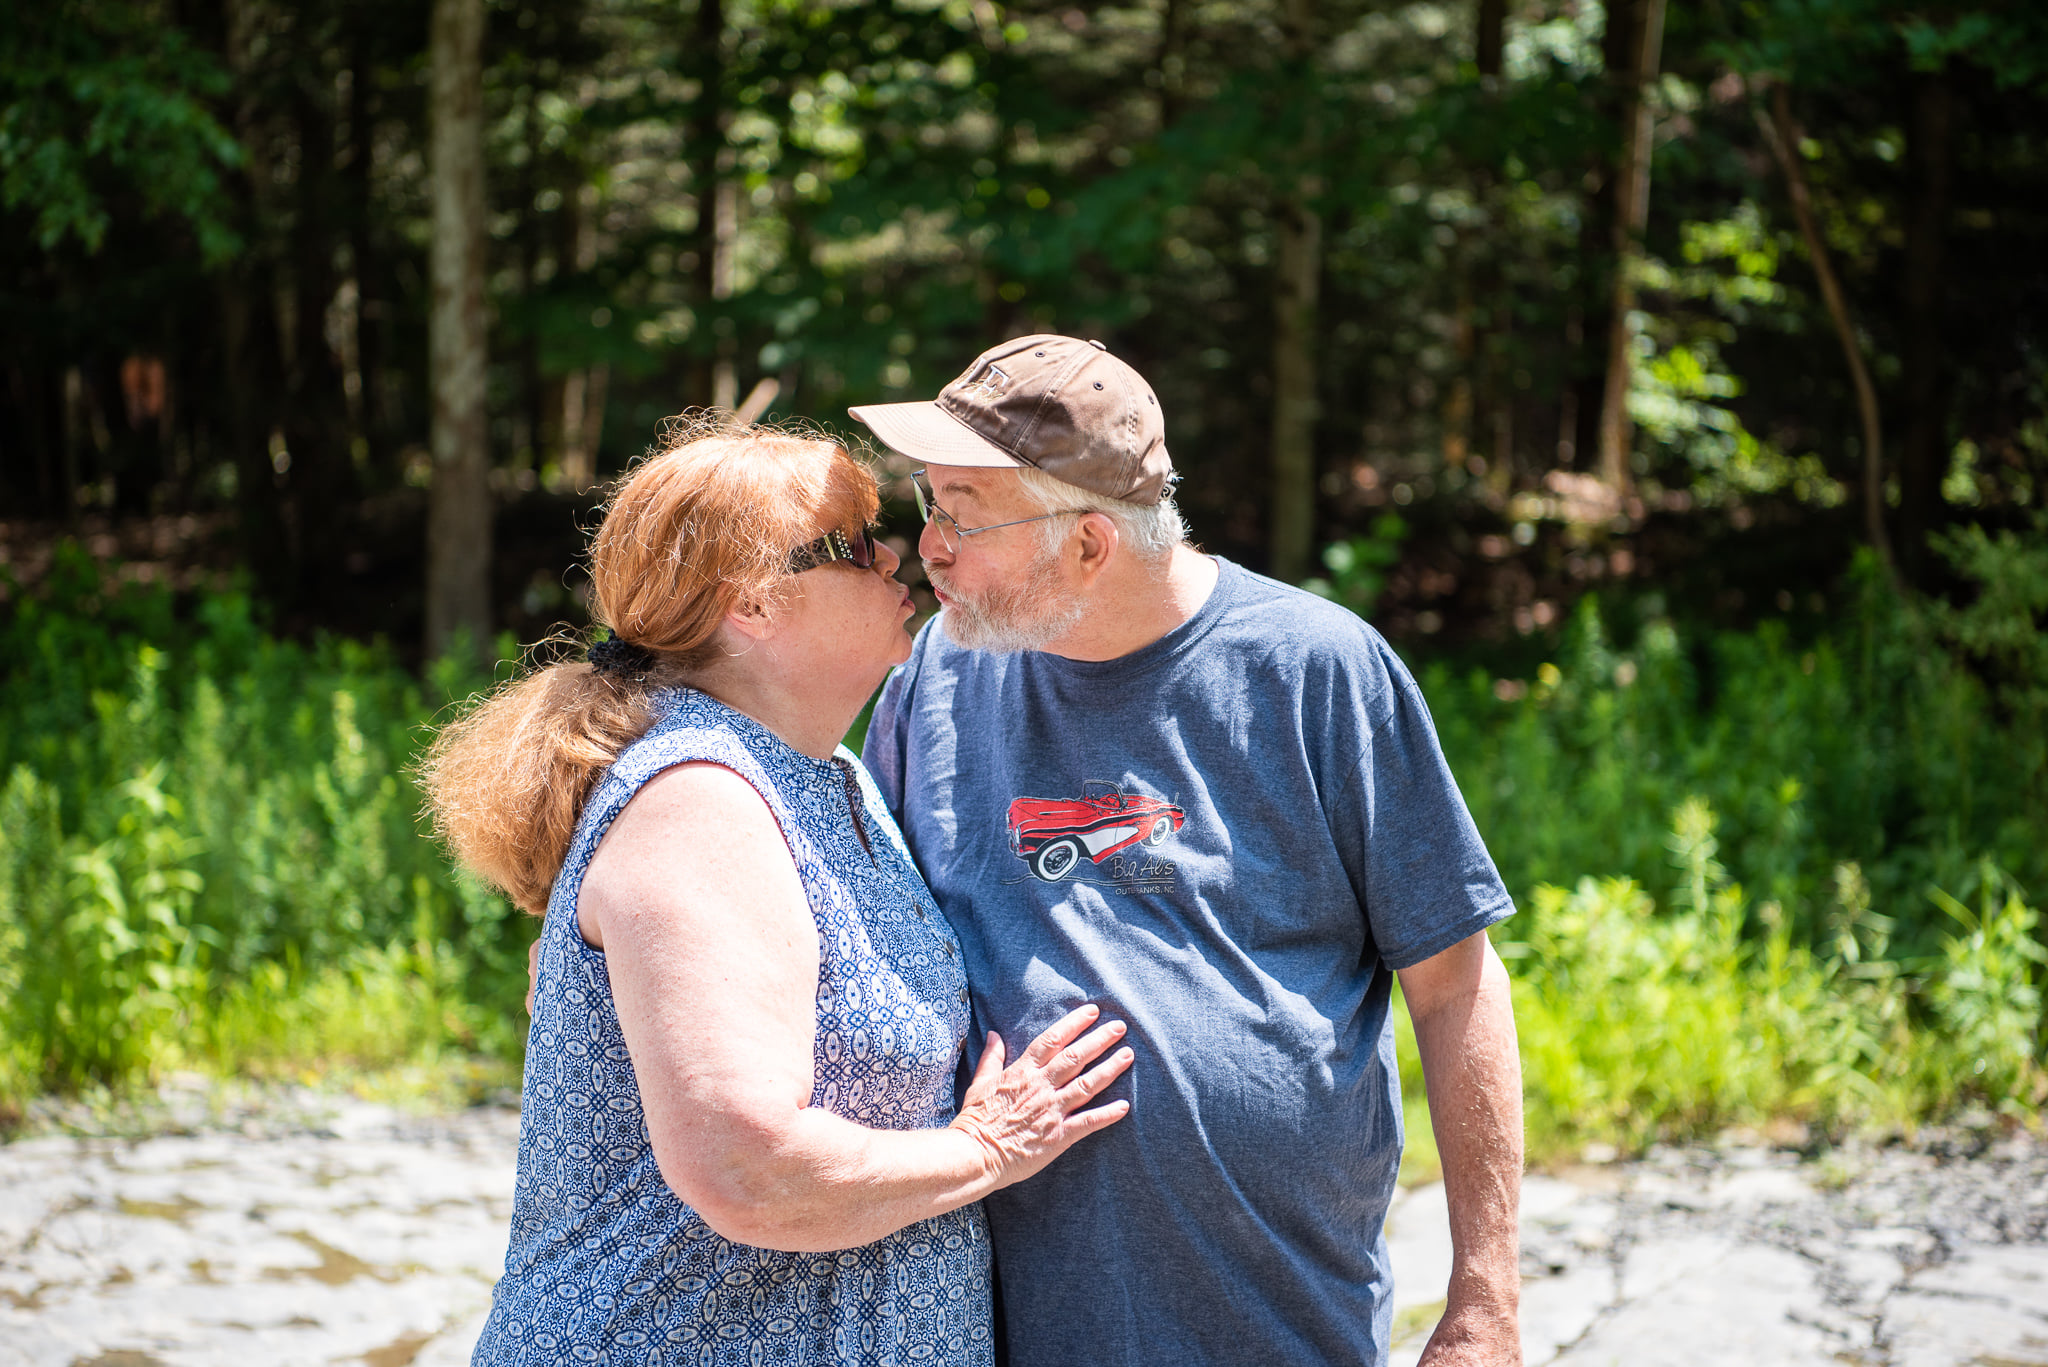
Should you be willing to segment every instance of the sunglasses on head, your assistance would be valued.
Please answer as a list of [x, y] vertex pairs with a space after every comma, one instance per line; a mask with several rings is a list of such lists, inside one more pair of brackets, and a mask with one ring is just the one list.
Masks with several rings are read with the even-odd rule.
[[799, 573], [831, 563], [844, 563], [860, 569], [872, 568], [876, 558], [876, 543], [868, 529], [862, 528], [850, 534], [842, 531], [832, 531], [791, 552], [789, 567], [790, 573]]

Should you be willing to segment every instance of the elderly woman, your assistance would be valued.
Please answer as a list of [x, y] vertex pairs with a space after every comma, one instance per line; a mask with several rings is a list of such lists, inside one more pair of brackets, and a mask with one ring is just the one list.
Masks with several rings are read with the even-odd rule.
[[1083, 1107], [1130, 1064], [1122, 1027], [1083, 1007], [1006, 1066], [995, 1034], [955, 1116], [952, 1109], [969, 999], [956, 943], [862, 768], [837, 742], [889, 668], [907, 657], [909, 602], [892, 552], [867, 532], [879, 504], [873, 477], [833, 442], [771, 431], [701, 429], [640, 465], [615, 496], [590, 551], [595, 615], [614, 632], [584, 663], [552, 665], [494, 695], [440, 734], [423, 771], [438, 825], [463, 863], [544, 918], [524, 1091], [511, 1244], [476, 1363], [991, 1363], [989, 1248], [977, 1198], [1031, 1175], [1083, 1135], [1121, 1119], [1128, 1103]]

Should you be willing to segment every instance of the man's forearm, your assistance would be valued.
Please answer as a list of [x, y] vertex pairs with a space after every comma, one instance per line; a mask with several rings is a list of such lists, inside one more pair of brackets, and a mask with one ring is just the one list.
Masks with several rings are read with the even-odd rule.
[[1432, 1125], [1443, 1169], [1454, 1256], [1444, 1319], [1424, 1359], [1424, 1363], [1518, 1363], [1519, 1246], [1518, 1211], [1523, 1159], [1521, 1080], [1508, 977], [1483, 935], [1421, 967], [1436, 971], [1418, 976], [1416, 969], [1402, 975], [1427, 1082]]

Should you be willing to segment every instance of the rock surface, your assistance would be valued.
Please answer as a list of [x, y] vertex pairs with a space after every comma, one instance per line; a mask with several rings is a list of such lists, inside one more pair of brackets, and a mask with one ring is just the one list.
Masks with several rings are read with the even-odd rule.
[[[1522, 1332], [1529, 1367], [1605, 1367], [1615, 1364], [1703, 1367], [1707, 1364], [1857, 1364], [1869, 1367], [2048, 1367], [2048, 1144], [2025, 1138], [1992, 1143], [1842, 1151], [1816, 1163], [1761, 1147], [1657, 1151], [1640, 1163], [1586, 1168], [1526, 1179], [1522, 1225]], [[1432, 1186], [1400, 1196], [1388, 1221], [1397, 1277], [1397, 1367], [1418, 1361], [1443, 1300], [1450, 1259], [1441, 1190]]]
[[217, 1367], [221, 1364], [367, 1364], [371, 1367], [449, 1367], [466, 1363], [505, 1253], [518, 1117], [510, 1108], [486, 1108], [429, 1120], [406, 1116], [383, 1107], [329, 1099], [198, 1132], [137, 1139], [36, 1137], [0, 1148], [0, 1367]]
[[[513, 1179], [517, 1113], [500, 1106], [426, 1119], [363, 1103], [301, 1094], [236, 1108], [191, 1101], [152, 1119], [153, 1133], [130, 1138], [34, 1137], [0, 1148], [0, 1367], [207, 1367], [225, 1363], [446, 1367], [467, 1362], [503, 1255]], [[1816, 1164], [1761, 1147], [1657, 1151], [1641, 1163], [1593, 1165], [1526, 1180], [1523, 1210], [1523, 1343], [1529, 1365], [1851, 1364], [1873, 1367], [2048, 1367], [2048, 1143], [2021, 1141], [1838, 1153]], [[1417, 1363], [1442, 1305], [1451, 1259], [1443, 1188], [1433, 1184], [1399, 1195], [1388, 1225], [1397, 1273], [1395, 1367]]]

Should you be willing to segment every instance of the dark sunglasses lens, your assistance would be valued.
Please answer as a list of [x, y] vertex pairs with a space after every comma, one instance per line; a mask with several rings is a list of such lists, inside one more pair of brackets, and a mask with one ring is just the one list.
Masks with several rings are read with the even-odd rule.
[[873, 568], [876, 558], [876, 545], [874, 537], [869, 529], [864, 528], [854, 533], [850, 539], [848, 561], [856, 567], [863, 569]]

